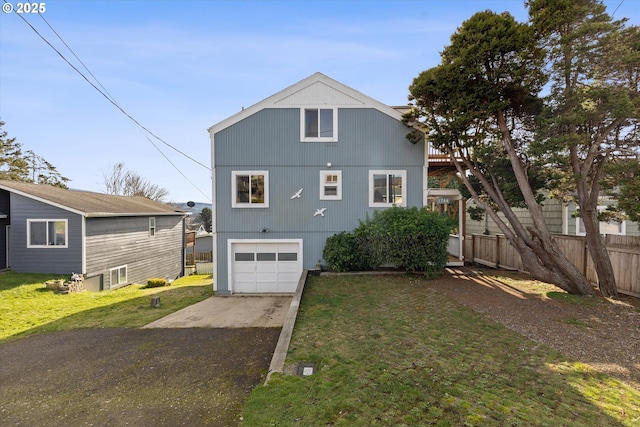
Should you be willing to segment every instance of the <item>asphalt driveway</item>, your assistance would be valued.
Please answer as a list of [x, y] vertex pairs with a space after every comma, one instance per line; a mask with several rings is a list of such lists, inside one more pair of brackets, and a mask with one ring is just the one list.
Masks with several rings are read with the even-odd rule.
[[[238, 424], [242, 406], [252, 389], [265, 379], [291, 297], [268, 302], [255, 297], [218, 297], [209, 299], [155, 322], [142, 329], [94, 329], [58, 332], [28, 337], [0, 345], [0, 425], [43, 426], [233, 426]], [[242, 318], [247, 309], [255, 320], [248, 322]], [[262, 327], [248, 326], [258, 324], [267, 325]], [[245, 308], [236, 310], [234, 304]]]

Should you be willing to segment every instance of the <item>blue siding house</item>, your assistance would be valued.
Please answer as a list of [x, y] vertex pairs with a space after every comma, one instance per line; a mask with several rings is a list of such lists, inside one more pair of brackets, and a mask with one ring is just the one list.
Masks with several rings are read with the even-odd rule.
[[145, 283], [149, 278], [156, 277], [175, 279], [184, 273], [184, 220], [186, 213], [171, 206], [141, 197], [116, 196], [90, 192], [66, 190], [56, 187], [11, 181], [0, 181], [0, 269], [10, 269], [17, 272], [46, 273], [66, 275], [82, 272], [85, 276], [85, 288], [95, 291], [117, 288], [132, 283]]
[[410, 129], [402, 123], [402, 113], [320, 73], [316, 73], [209, 128], [213, 171], [213, 249], [215, 266], [214, 289], [217, 295], [236, 293], [293, 293], [303, 269], [315, 269], [318, 264], [324, 264], [322, 253], [327, 238], [338, 232], [352, 230], [367, 214], [396, 205], [406, 207], [427, 205], [427, 155], [424, 144], [412, 144], [405, 138]]

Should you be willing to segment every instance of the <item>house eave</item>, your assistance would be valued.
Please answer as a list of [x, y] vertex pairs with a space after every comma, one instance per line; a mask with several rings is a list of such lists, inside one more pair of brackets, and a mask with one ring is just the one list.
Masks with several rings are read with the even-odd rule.
[[111, 217], [125, 217], [144, 216], [142, 217], [151, 216], [182, 216], [184, 217], [192, 215], [190, 212], [183, 212], [177, 211], [175, 212], [147, 212], [127, 213], [95, 212], [89, 213], [85, 213], [84, 216], [88, 218]]

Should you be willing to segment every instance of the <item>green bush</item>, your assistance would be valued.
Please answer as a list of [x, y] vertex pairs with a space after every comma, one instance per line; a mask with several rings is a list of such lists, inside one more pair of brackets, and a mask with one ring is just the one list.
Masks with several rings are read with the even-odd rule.
[[159, 287], [168, 286], [169, 284], [167, 280], [163, 278], [152, 278], [147, 281], [146, 289], [147, 288], [152, 288]]
[[331, 270], [340, 272], [349, 271], [360, 271], [369, 270], [374, 267], [366, 257], [366, 252], [361, 249], [361, 245], [357, 236], [354, 233], [342, 232], [332, 236], [327, 239], [323, 252], [323, 257]]
[[446, 265], [448, 257], [447, 247], [450, 228], [447, 218], [437, 213], [425, 209], [393, 207], [382, 211], [375, 211], [372, 217], [367, 216], [352, 233], [343, 232], [330, 237], [327, 241], [323, 255], [330, 268], [337, 271], [352, 271], [372, 269], [388, 263], [411, 272], [420, 271], [428, 277], [434, 277], [440, 274]]

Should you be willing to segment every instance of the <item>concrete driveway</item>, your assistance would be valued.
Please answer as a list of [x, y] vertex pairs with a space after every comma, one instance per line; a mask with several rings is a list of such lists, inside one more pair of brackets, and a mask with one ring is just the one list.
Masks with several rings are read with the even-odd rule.
[[278, 328], [283, 326], [293, 298], [290, 294], [286, 296], [242, 296], [212, 297], [173, 313], [144, 326], [143, 328], [192, 328], [196, 327], [211, 328], [249, 328], [253, 327], [268, 328]]

